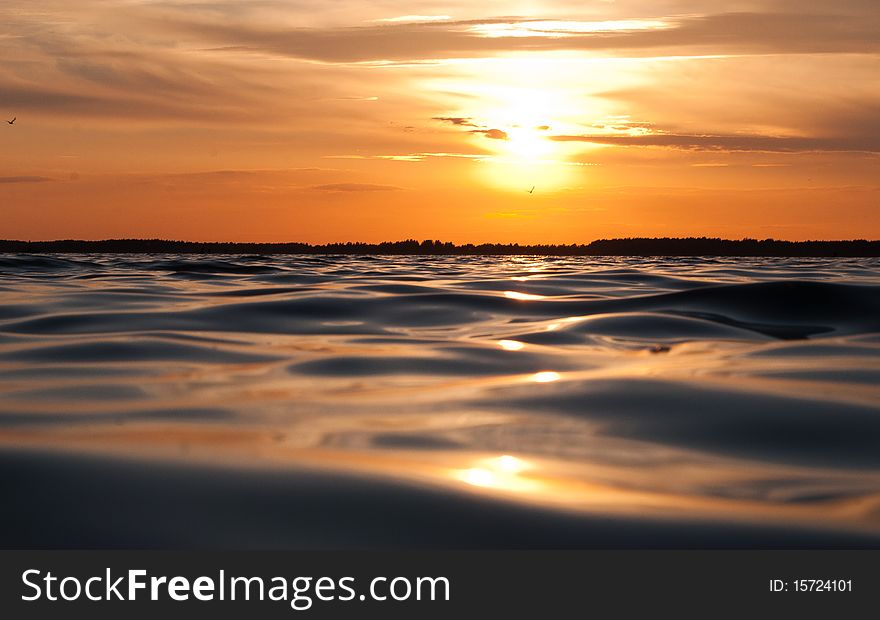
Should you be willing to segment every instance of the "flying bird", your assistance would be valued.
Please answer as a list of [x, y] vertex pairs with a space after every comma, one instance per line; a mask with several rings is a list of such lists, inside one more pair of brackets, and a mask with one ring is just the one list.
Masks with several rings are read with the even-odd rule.
[[535, 188], [535, 186], [531, 186], [533, 187], [527, 192], [530, 194], [532, 194]]
[[10, 125], [13, 125], [15, 122], [17, 117], [15, 117], [11, 120], [7, 120], [6, 122]]

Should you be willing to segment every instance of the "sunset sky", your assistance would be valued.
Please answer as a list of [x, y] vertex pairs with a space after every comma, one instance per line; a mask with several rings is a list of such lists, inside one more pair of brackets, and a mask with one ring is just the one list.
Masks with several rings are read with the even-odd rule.
[[529, 1], [347, 0], [3, 0], [0, 11], [0, 116], [17, 122], [0, 126], [0, 238], [30, 239], [144, 237], [206, 240], [327, 242], [435, 238], [458, 242], [586, 242], [599, 237], [698, 235], [795, 239], [880, 238], [880, 2], [876, 0], [563, 0]]

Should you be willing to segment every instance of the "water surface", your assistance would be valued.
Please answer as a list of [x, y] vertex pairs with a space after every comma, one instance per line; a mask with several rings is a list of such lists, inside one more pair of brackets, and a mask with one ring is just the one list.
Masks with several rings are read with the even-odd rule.
[[0, 255], [0, 490], [8, 501], [1, 518], [2, 546], [270, 547], [880, 547], [880, 262], [876, 259], [648, 259], [644, 258], [60, 255], [50, 256]]

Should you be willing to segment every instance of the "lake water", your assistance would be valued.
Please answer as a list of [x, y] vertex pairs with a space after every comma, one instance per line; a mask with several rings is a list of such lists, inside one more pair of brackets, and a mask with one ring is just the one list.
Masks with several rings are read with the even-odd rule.
[[508, 257], [198, 256], [117, 255], [0, 256], [0, 513], [0, 547], [426, 548], [449, 547], [880, 547], [880, 262], [876, 259], [688, 259]]

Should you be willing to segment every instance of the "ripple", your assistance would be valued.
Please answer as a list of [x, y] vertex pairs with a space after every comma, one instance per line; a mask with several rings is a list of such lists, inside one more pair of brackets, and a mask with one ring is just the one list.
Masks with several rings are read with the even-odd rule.
[[880, 546], [880, 259], [784, 259], [572, 257], [105, 255], [1, 255], [0, 267], [0, 492], [17, 499], [0, 513], [0, 545], [199, 547], [233, 541], [245, 548], [330, 547], [705, 547]]
[[40, 362], [51, 363], [65, 361], [75, 363], [132, 362], [157, 361], [182, 361], [215, 364], [272, 362], [281, 359], [274, 356], [241, 352], [141, 338], [127, 341], [95, 341], [83, 343], [63, 344], [12, 350], [0, 353], [0, 360], [35, 363]]
[[504, 388], [494, 391], [480, 406], [514, 408], [535, 414], [548, 413], [573, 416], [593, 422], [596, 434], [663, 443], [713, 453], [821, 467], [880, 467], [880, 410], [876, 407], [833, 400], [805, 399], [794, 394], [782, 395], [700, 384], [630, 378], [583, 381], [566, 381], [539, 388]]

